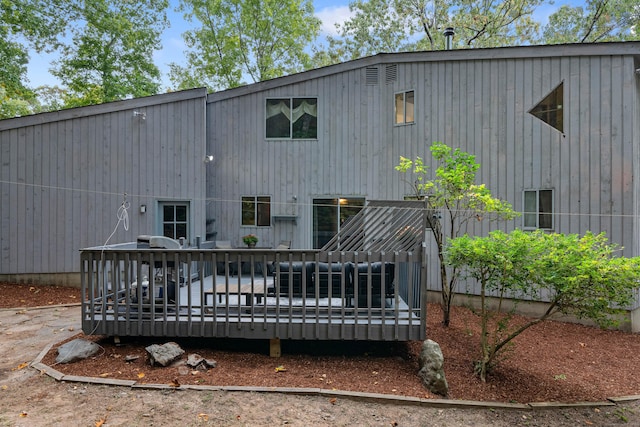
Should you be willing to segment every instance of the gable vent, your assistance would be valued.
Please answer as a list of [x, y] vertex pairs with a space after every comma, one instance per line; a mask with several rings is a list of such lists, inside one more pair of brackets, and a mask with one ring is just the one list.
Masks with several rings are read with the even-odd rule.
[[377, 67], [367, 67], [366, 70], [366, 85], [376, 85], [378, 84], [379, 76], [379, 72]]
[[397, 77], [398, 69], [397, 64], [390, 64], [392, 65], [387, 65], [385, 71], [385, 82], [388, 84], [397, 81]]

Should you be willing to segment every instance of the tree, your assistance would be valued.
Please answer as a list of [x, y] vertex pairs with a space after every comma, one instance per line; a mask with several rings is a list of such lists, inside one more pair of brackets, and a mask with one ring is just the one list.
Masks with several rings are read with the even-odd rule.
[[430, 148], [431, 153], [438, 165], [435, 171], [435, 179], [426, 180], [428, 169], [420, 156], [413, 160], [400, 156], [400, 162], [395, 169], [403, 173], [415, 175], [415, 180], [409, 181], [416, 198], [426, 198], [428, 209], [434, 213], [427, 216], [427, 221], [437, 246], [440, 270], [442, 304], [443, 310], [443, 324], [448, 327], [450, 320], [450, 311], [459, 276], [459, 270], [457, 266], [447, 269], [444, 259], [444, 248], [448, 241], [462, 234], [470, 220], [486, 220], [491, 221], [513, 219], [518, 215], [507, 202], [494, 198], [484, 184], [475, 184], [476, 174], [480, 166], [475, 160], [475, 156], [458, 149], [453, 150], [444, 143], [434, 142]]
[[591, 43], [609, 41], [640, 40], [640, 31], [637, 31], [640, 20], [640, 7], [635, 0], [588, 0], [584, 6], [561, 6], [555, 13], [550, 16], [548, 24], [543, 28], [542, 42], [546, 44], [579, 43]]
[[350, 3], [349, 7], [354, 16], [338, 27], [340, 37], [328, 37], [330, 52], [339, 52], [340, 60], [350, 60], [383, 52], [411, 51], [427, 49], [432, 50], [437, 49], [436, 41], [442, 41], [442, 36], [436, 32], [436, 27], [447, 21], [444, 15], [446, 9], [442, 0], [431, 2], [424, 0], [355, 0]]
[[428, 50], [441, 50], [445, 48], [443, 32], [445, 27], [453, 27], [455, 31], [454, 45], [460, 47], [492, 47], [524, 44], [533, 40], [539, 28], [538, 23], [534, 22], [531, 15], [542, 0], [458, 0], [447, 2], [443, 0], [354, 0], [349, 7], [354, 16], [338, 27], [339, 37], [329, 37], [329, 51], [337, 53], [341, 60], [355, 59], [364, 56], [385, 52]]
[[67, 91], [57, 86], [49, 86], [45, 85], [34, 88], [33, 90], [36, 96], [32, 108], [33, 112], [37, 113], [60, 110], [64, 108], [64, 101], [67, 97]]
[[172, 63], [170, 76], [173, 83], [180, 87], [196, 85], [205, 85], [212, 89], [224, 89], [239, 86], [248, 77], [253, 83], [304, 70], [310, 66], [310, 56], [304, 50], [319, 34], [320, 22], [313, 14], [313, 3], [308, 0], [182, 0], [181, 7], [187, 20], [200, 22], [201, 28], [185, 32], [184, 37], [190, 50], [187, 54], [187, 68]]
[[149, 0], [138, 2], [127, 0], [94, 0], [75, 4], [72, 12], [78, 25], [71, 27], [72, 43], [61, 48], [61, 59], [56, 63], [52, 72], [68, 87], [69, 98], [65, 100], [65, 106], [76, 106], [120, 100], [130, 96], [137, 97], [156, 94], [159, 88], [160, 71], [153, 61], [152, 55], [160, 46], [160, 35], [169, 23], [166, 18], [167, 0]]
[[66, 21], [65, 2], [58, 0], [52, 0], [44, 3], [37, 0], [0, 0], [0, 63], [0, 119], [12, 117], [31, 113], [30, 105], [35, 101], [34, 93], [27, 85], [26, 75], [29, 58], [28, 51], [30, 47], [38, 52], [55, 47], [58, 34], [62, 32]]
[[459, 46], [467, 48], [485, 48], [505, 46], [518, 46], [532, 42], [536, 39], [539, 28], [539, 23], [533, 20], [532, 16], [537, 6], [543, 3], [543, 0], [457, 0], [452, 3], [451, 10], [451, 25], [455, 30], [459, 42]]
[[[542, 231], [528, 232], [517, 230], [510, 233], [499, 231], [492, 232], [486, 237], [470, 237], [466, 235], [449, 241], [445, 257], [447, 264], [454, 268], [463, 269], [466, 277], [474, 279], [480, 284], [480, 305], [479, 312], [481, 327], [480, 342], [481, 354], [475, 368], [482, 381], [486, 381], [487, 374], [495, 365], [506, 346], [525, 330], [557, 313], [591, 319], [601, 326], [610, 326], [616, 323], [616, 318], [633, 300], [640, 278], [640, 258], [627, 258], [614, 256], [619, 249], [615, 244], [609, 244], [604, 233], [598, 234], [588, 233], [581, 237], [577, 235], [549, 234]], [[510, 324], [518, 300], [542, 300], [543, 292], [547, 301], [547, 309], [542, 315], [523, 324], [514, 325]], [[502, 305], [505, 298], [513, 298], [514, 306], [510, 312], [502, 313]], [[488, 295], [494, 295], [498, 306], [492, 311]]]

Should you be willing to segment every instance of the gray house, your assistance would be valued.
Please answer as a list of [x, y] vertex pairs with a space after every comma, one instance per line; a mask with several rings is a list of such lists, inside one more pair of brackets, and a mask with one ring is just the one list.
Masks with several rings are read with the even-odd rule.
[[[80, 248], [130, 240], [139, 234], [169, 234], [173, 237], [204, 235], [206, 174], [205, 169], [206, 141], [205, 88], [48, 113], [0, 121], [0, 280], [23, 281], [64, 284], [79, 283]], [[121, 207], [127, 207], [125, 216]]]
[[[409, 186], [394, 168], [400, 157], [422, 156], [428, 164], [430, 143], [437, 140], [474, 154], [481, 165], [478, 179], [524, 215], [512, 222], [496, 224], [478, 222], [470, 232], [486, 233], [491, 227], [541, 229], [565, 233], [606, 232], [611, 240], [624, 246], [625, 255], [640, 255], [639, 202], [640, 148], [640, 42], [612, 43], [383, 54], [207, 95], [200, 89], [0, 121], [0, 279], [56, 280], [42, 274], [76, 274], [80, 267], [78, 248], [134, 240], [139, 234], [159, 234], [177, 238], [229, 241], [231, 246], [243, 247], [241, 236], [255, 234], [263, 248], [275, 247], [282, 241], [291, 242], [291, 248], [322, 248], [370, 200], [401, 200], [411, 195]], [[436, 269], [429, 269], [428, 289], [438, 290]], [[119, 215], [127, 205], [128, 230]], [[640, 329], [640, 321], [632, 317], [633, 329]]]

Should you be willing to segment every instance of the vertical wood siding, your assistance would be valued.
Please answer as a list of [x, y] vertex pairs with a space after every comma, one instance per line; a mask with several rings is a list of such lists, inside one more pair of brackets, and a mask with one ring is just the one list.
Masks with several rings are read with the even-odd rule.
[[[125, 231], [121, 223], [108, 243], [132, 241], [140, 234], [159, 234], [158, 219], [154, 211], [155, 203], [160, 200], [177, 200], [191, 202], [191, 238], [204, 234], [205, 202], [204, 198], [205, 178], [202, 160], [205, 154], [205, 97], [201, 96], [176, 102], [152, 103], [136, 110], [146, 113], [146, 121], [133, 116], [133, 108], [121, 108], [99, 114], [22, 126], [0, 132], [0, 274], [79, 272], [80, 268], [79, 249], [104, 244], [118, 224], [117, 212], [127, 192], [129, 230]], [[149, 210], [143, 215], [139, 213], [140, 204], [146, 204]]]
[[[207, 109], [209, 128], [208, 149], [216, 154], [216, 168], [208, 190], [211, 201], [211, 215], [217, 219], [219, 238], [238, 242], [241, 235], [255, 231], [266, 245], [276, 244], [280, 238], [278, 226], [247, 229], [240, 227], [240, 195], [267, 195], [272, 197], [274, 214], [296, 194], [298, 198], [298, 224], [292, 226], [294, 247], [311, 247], [311, 203], [314, 198], [328, 196], [361, 196], [371, 199], [400, 199], [411, 191], [399, 172], [393, 170], [400, 157], [422, 156], [430, 165], [429, 145], [436, 140], [475, 154], [480, 165], [479, 182], [486, 184], [495, 196], [508, 200], [518, 212], [523, 210], [523, 191], [529, 189], [553, 189], [555, 231], [566, 233], [606, 232], [611, 240], [624, 246], [626, 255], [638, 255], [636, 219], [638, 209], [633, 177], [637, 173], [638, 139], [637, 84], [632, 56], [597, 56], [398, 63], [397, 81], [384, 82], [384, 64], [379, 65], [380, 82], [376, 85], [365, 85], [366, 66], [276, 88], [210, 102]], [[266, 97], [318, 96], [318, 141], [266, 140], [264, 106]], [[560, 84], [564, 84], [564, 135], [527, 112]], [[415, 125], [393, 126], [394, 92], [415, 90]], [[485, 233], [494, 228], [509, 230], [523, 225], [520, 218], [505, 224], [476, 224], [470, 232]], [[432, 288], [438, 287], [438, 277], [431, 277]]]

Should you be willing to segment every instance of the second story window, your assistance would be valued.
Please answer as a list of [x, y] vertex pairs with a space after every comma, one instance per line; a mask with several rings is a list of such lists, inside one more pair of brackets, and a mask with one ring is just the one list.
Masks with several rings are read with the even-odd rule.
[[271, 139], [317, 139], [317, 98], [277, 98], [266, 100], [266, 138]]
[[401, 124], [407, 124], [414, 123], [414, 91], [406, 91], [406, 92], [395, 93], [395, 117], [394, 122], [396, 125]]
[[561, 132], [564, 132], [563, 121], [564, 112], [563, 103], [563, 82], [559, 85], [534, 107], [529, 112], [529, 113]]
[[242, 196], [242, 226], [254, 226], [263, 227], [270, 226], [271, 217], [270, 210], [270, 196]]

